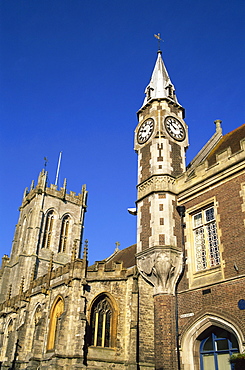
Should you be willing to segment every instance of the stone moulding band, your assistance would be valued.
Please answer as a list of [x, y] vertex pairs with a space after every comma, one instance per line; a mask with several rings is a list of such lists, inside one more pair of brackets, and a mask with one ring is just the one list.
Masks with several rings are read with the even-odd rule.
[[143, 197], [148, 194], [154, 191], [167, 191], [176, 192], [175, 189], [176, 181], [177, 180], [172, 177], [167, 175], [161, 176], [155, 175], [150, 178], [137, 186], [138, 192], [138, 199]]

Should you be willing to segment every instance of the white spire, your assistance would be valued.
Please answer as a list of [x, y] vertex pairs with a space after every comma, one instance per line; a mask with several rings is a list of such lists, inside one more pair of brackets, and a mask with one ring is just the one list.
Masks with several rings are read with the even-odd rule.
[[146, 96], [143, 103], [143, 107], [145, 105], [153, 99], [155, 99], [164, 98], [169, 99], [176, 103], [178, 103], [177, 99], [175, 95], [175, 91], [174, 86], [171, 81], [161, 56], [162, 53], [159, 49], [158, 54], [158, 56], [156, 62], [152, 75], [149, 85], [146, 88], [145, 92]]

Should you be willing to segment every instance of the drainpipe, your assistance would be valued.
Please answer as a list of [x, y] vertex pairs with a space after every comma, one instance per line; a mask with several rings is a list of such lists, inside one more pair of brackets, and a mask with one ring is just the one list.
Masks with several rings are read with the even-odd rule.
[[177, 356], [178, 370], [181, 370], [180, 347], [179, 342], [179, 335], [180, 337], [179, 330], [179, 323], [178, 302], [178, 297], [177, 292], [178, 286], [184, 274], [185, 268], [185, 263], [186, 259], [185, 252], [185, 241], [184, 230], [186, 226], [184, 222], [185, 212], [185, 206], [177, 206], [176, 209], [181, 218], [181, 238], [182, 258], [183, 258], [182, 263], [182, 270], [177, 281], [175, 289], [176, 304], [175, 305], [175, 313], [176, 333], [176, 340]]

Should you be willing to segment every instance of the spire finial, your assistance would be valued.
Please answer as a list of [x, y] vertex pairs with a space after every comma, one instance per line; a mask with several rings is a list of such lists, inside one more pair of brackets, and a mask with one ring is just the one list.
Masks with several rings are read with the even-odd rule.
[[12, 283], [11, 285], [10, 283], [9, 288], [7, 295], [7, 296], [8, 301], [11, 297], [12, 289]]
[[217, 133], [221, 133], [222, 135], [222, 129], [221, 125], [222, 121], [220, 120], [215, 120], [214, 122], [216, 126], [216, 131]]
[[19, 295], [22, 296], [24, 291], [24, 283], [25, 279], [23, 275], [22, 277], [19, 290]]
[[165, 41], [161, 39], [160, 34], [159, 32], [158, 34], [154, 34], [154, 36], [158, 41], [158, 53], [161, 53], [161, 49], [160, 44], [161, 40], [163, 42]]
[[35, 278], [36, 268], [36, 266], [32, 269], [31, 273], [31, 277], [30, 279], [32, 282]]
[[74, 262], [76, 258], [77, 250], [77, 244], [78, 240], [76, 238], [74, 241], [72, 252], [71, 258], [71, 262]]
[[85, 261], [87, 260], [88, 250], [88, 241], [86, 238], [85, 243], [83, 255], [84, 262]]
[[48, 164], [48, 158], [46, 157], [44, 157], [44, 167], [46, 172], [47, 162]]

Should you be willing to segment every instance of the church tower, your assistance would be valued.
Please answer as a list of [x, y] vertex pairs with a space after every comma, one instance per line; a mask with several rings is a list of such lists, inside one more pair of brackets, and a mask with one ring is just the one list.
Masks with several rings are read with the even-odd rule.
[[176, 180], [185, 170], [185, 152], [188, 146], [188, 139], [187, 126], [184, 120], [184, 108], [178, 103], [174, 86], [171, 81], [162, 59], [162, 53], [159, 49], [155, 66], [149, 83], [145, 90], [146, 96], [142, 106], [138, 112], [138, 124], [135, 131], [135, 149], [138, 155], [137, 216], [137, 266], [142, 276], [153, 286], [154, 304], [156, 369], [170, 369], [177, 359], [171, 357], [175, 352], [176, 345], [170, 339], [174, 330], [175, 288], [182, 269], [181, 231], [179, 214], [176, 209], [177, 203], [177, 189]]
[[87, 193], [85, 185], [83, 186], [80, 195], [73, 192], [68, 193], [66, 189], [66, 179], [62, 188], [58, 189], [56, 185], [47, 186], [47, 172], [43, 170], [39, 175], [36, 187], [33, 180], [29, 191], [26, 187], [23, 198], [18, 223], [16, 227], [10, 259], [6, 255], [3, 257], [2, 268], [0, 271], [0, 302], [18, 294], [20, 287], [23, 291], [29, 289], [30, 283], [34, 279], [47, 274], [49, 269], [61, 267], [70, 261], [72, 256], [77, 259], [80, 255], [84, 219], [84, 215], [86, 211], [86, 203]]

